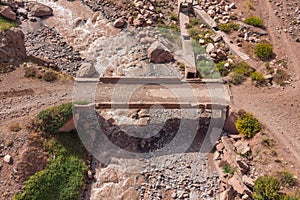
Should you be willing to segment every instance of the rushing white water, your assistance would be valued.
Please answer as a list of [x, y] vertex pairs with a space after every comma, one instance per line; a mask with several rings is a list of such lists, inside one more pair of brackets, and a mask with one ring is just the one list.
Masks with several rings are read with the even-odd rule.
[[[134, 30], [120, 31], [119, 29], [115, 29], [111, 24], [98, 13], [94, 13], [91, 9], [80, 2], [78, 0], [71, 2], [63, 0], [56, 1], [50, 0], [37, 0], [40, 2], [52, 8], [55, 15], [43, 21], [47, 26], [54, 27], [58, 32], [66, 41], [70, 45], [76, 50], [80, 52], [81, 56], [93, 63], [101, 77], [105, 74], [107, 69], [112, 69], [112, 76], [119, 76], [123, 75], [128, 76], [171, 76], [180, 77], [181, 75], [172, 67], [165, 65], [161, 65], [151, 64], [140, 61], [141, 56], [143, 56], [145, 46], [140, 43], [140, 39], [149, 36], [150, 32], [156, 34], [149, 37], [152, 37], [160, 33], [150, 28], [146, 30]], [[118, 124], [129, 124], [140, 123], [125, 115], [120, 114], [118, 110], [113, 110], [108, 113], [108, 118], [113, 117]]]

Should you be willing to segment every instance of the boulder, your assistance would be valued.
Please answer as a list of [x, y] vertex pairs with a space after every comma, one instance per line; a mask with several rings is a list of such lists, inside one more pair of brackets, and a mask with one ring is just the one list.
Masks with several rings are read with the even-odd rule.
[[239, 132], [237, 130], [235, 125], [238, 117], [236, 113], [231, 112], [228, 117], [227, 117], [225, 121], [224, 128], [225, 131], [230, 133], [233, 134], [238, 134]]
[[206, 48], [206, 51], [209, 55], [214, 49], [214, 45], [211, 43], [209, 43]]
[[95, 68], [92, 64], [88, 63], [82, 63], [81, 66], [78, 71], [76, 75], [77, 78], [89, 78], [96, 74], [97, 72]]
[[114, 21], [113, 26], [117, 28], [121, 28], [125, 26], [125, 20], [122, 18], [118, 18], [118, 19]]
[[5, 160], [3, 161], [9, 164], [12, 164], [12, 160], [13, 161], [11, 156], [9, 155], [5, 155], [3, 160]]
[[244, 192], [244, 187], [240, 182], [237, 175], [234, 175], [234, 176], [230, 178], [228, 182], [232, 187], [238, 194], [243, 194]]
[[250, 188], [248, 189], [253, 189], [254, 185], [254, 180], [251, 178], [245, 175], [243, 175], [242, 180], [244, 184], [248, 187]]
[[167, 47], [166, 47], [161, 43], [157, 41], [153, 42], [155, 43], [152, 43], [148, 50], [148, 58], [149, 58], [151, 62], [156, 63], [166, 63], [171, 61], [175, 58], [173, 56]]
[[138, 200], [139, 198], [139, 193], [132, 187], [131, 187], [127, 189], [122, 195], [120, 199], [123, 200]]
[[6, 31], [0, 31], [0, 39], [1, 37], [0, 44], [0, 63], [7, 63], [17, 65], [24, 61], [26, 57], [26, 51], [24, 41], [24, 35], [21, 29], [17, 28], [12, 28]]
[[251, 151], [250, 147], [248, 142], [244, 141], [240, 141], [242, 140], [238, 141], [234, 144], [235, 150], [238, 154], [242, 155], [246, 155], [250, 153]]
[[11, 7], [7, 6], [1, 6], [0, 9], [0, 15], [1, 15], [7, 19], [14, 21], [16, 20], [16, 14], [12, 9]]
[[227, 56], [225, 52], [223, 50], [219, 49], [217, 51], [217, 56], [222, 59], [228, 58], [227, 57]]
[[210, 36], [211, 39], [215, 42], [220, 42], [218, 41], [222, 40], [222, 36], [221, 33], [217, 33], [215, 34]]
[[145, 21], [142, 17], [138, 18], [137, 18], [133, 20], [133, 25], [136, 27], [140, 27], [144, 25]]
[[213, 155], [213, 159], [215, 160], [219, 160], [220, 158], [220, 153], [217, 151], [215, 151]]
[[216, 150], [220, 152], [222, 152], [222, 151], [224, 148], [224, 144], [222, 143], [220, 143], [216, 145]]
[[35, 3], [31, 3], [29, 7], [30, 11], [31, 12], [33, 16], [38, 17], [43, 17], [52, 16], [53, 14], [53, 9], [50, 7], [40, 3], [34, 2]]
[[229, 200], [233, 199], [233, 196], [234, 192], [231, 186], [230, 189], [229, 187], [226, 191], [225, 189], [223, 192], [222, 191], [219, 198], [221, 199], [219, 200]]
[[248, 164], [239, 157], [237, 157], [236, 161], [240, 170], [242, 174], [246, 174], [248, 172], [249, 168]]

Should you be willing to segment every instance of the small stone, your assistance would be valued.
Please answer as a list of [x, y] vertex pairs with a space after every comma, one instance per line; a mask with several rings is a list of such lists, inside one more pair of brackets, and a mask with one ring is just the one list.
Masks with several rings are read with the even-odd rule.
[[91, 170], [88, 170], [88, 177], [89, 179], [93, 179], [93, 175]]
[[3, 161], [9, 164], [12, 164], [12, 160], [13, 161], [11, 156], [9, 155], [5, 155], [3, 160], [5, 160]]
[[122, 18], [118, 18], [118, 19], [114, 21], [113, 26], [117, 28], [121, 28], [124, 27], [125, 23], [125, 20]]

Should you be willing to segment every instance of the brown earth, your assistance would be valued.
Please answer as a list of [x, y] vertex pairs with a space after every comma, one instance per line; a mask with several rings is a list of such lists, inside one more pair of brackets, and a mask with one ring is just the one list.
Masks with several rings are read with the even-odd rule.
[[[269, 1], [259, 0], [256, 2], [252, 2], [256, 10], [252, 11], [245, 7], [245, 1], [235, 0], [236, 4], [242, 11], [245, 17], [252, 15], [260, 16], [263, 20], [270, 37], [277, 59], [281, 59], [286, 58], [288, 61], [288, 71], [292, 74], [293, 82], [289, 85], [285, 87], [269, 87], [257, 88], [249, 81], [239, 86], [234, 86], [231, 88], [234, 98], [233, 110], [243, 109], [254, 114], [264, 125], [267, 136], [276, 140], [277, 144], [274, 148], [284, 164], [285, 165], [279, 168], [274, 167], [275, 163], [271, 164], [267, 162], [260, 165], [264, 172], [273, 172], [277, 170], [282, 170], [282, 168], [287, 168], [294, 172], [300, 178], [300, 126], [299, 122], [300, 116], [300, 103], [299, 99], [300, 93], [300, 65], [300, 44], [293, 41], [292, 37], [286, 33], [279, 34], [275, 27], [282, 27], [281, 19], [274, 15], [274, 6]], [[260, 143], [259, 139], [254, 139], [253, 145]], [[257, 137], [261, 139], [261, 135]], [[275, 160], [278, 158], [272, 158]]]
[[[71, 101], [72, 87], [72, 81], [68, 80], [58, 80], [55, 82], [47, 82], [36, 79], [29, 79], [24, 77], [24, 70], [22, 66], [16, 70], [12, 72], [4, 74], [0, 74], [0, 90], [1, 98], [0, 106], [1, 110], [0, 117], [1, 118], [0, 123], [1, 128], [0, 133], [0, 143], [5, 145], [4, 149], [0, 151], [1, 157], [7, 154], [11, 155], [14, 163], [10, 164], [3, 162], [3, 158], [0, 158], [0, 165], [2, 165], [2, 169], [0, 169], [0, 199], [11, 199], [13, 194], [22, 188], [22, 180], [26, 179], [28, 176], [36, 171], [41, 170], [45, 164], [46, 158], [43, 152], [39, 139], [29, 134], [29, 130], [25, 127], [29, 125], [38, 112], [50, 106], [64, 102]], [[22, 129], [18, 132], [14, 132], [10, 130], [10, 125], [18, 123]], [[11, 142], [11, 146], [7, 147], [5, 146]]]

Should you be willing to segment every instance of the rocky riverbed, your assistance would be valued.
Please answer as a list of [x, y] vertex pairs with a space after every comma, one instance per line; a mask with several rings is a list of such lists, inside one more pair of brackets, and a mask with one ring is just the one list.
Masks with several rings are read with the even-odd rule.
[[55, 65], [63, 72], [69, 73], [71, 75], [75, 76], [77, 71], [84, 60], [80, 56], [79, 52], [74, 51], [74, 49], [66, 43], [62, 37], [57, 33], [55, 29], [47, 27], [41, 27], [40, 29], [32, 31], [25, 32], [25, 44], [28, 56], [32, 55], [41, 58], [52, 61], [54, 61]]

